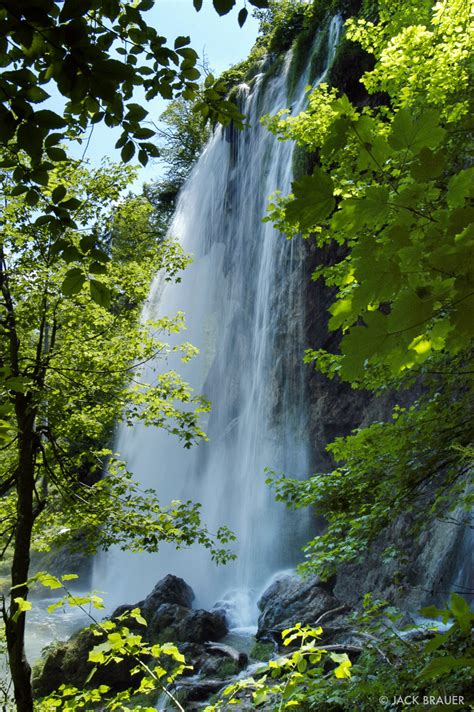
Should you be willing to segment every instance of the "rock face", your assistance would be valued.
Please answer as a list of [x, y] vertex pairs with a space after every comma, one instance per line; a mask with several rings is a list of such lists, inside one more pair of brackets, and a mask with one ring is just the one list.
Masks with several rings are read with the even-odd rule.
[[258, 607], [261, 612], [259, 617], [257, 637], [261, 639], [267, 637], [271, 637], [276, 633], [297, 623], [308, 624], [314, 624], [322, 614], [341, 607], [341, 603], [331, 592], [327, 584], [321, 584], [315, 576], [304, 579], [288, 574], [276, 580], [264, 593], [258, 602]]
[[181, 642], [203, 643], [210, 640], [218, 641], [227, 634], [228, 629], [225, 617], [221, 612], [210, 612], [203, 610], [192, 610], [175, 604], [163, 603], [157, 610], [149, 622], [151, 636], [158, 640], [166, 639]]
[[[184, 644], [187, 662], [202, 667], [209, 657], [203, 645], [206, 641], [217, 641], [226, 635], [228, 629], [224, 614], [220, 612], [211, 612], [191, 609], [194, 594], [190, 586], [184, 580], [172, 575], [168, 575], [158, 583], [150, 594], [144, 600], [132, 605], [123, 605], [116, 609], [111, 617], [115, 618], [135, 608], [140, 608], [149, 625], [145, 628], [128, 618], [124, 623], [128, 628], [140, 634], [150, 643], [170, 641]], [[80, 688], [85, 687], [87, 679], [94, 665], [87, 660], [90, 650], [103, 640], [99, 637], [94, 636], [88, 628], [75, 634], [67, 641], [55, 644], [48, 649], [41, 664], [36, 667], [33, 682], [36, 696], [41, 697], [51, 693], [62, 683], [68, 683]], [[130, 676], [130, 671], [137, 663], [131, 660], [99, 666], [93, 678], [93, 685], [104, 684], [109, 686], [115, 691], [120, 691], [140, 682], [139, 676]]]

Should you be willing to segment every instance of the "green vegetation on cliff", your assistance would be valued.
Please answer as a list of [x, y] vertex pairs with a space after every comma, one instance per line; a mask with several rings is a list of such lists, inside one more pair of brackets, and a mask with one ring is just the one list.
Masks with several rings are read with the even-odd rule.
[[319, 266], [313, 276], [335, 290], [328, 328], [340, 335], [338, 352], [307, 350], [306, 360], [326, 375], [375, 392], [413, 387], [421, 394], [409, 409], [397, 407], [390, 422], [373, 424], [329, 446], [338, 468], [330, 473], [322, 473], [302, 482], [277, 477], [277, 495], [292, 506], [316, 505], [329, 522], [328, 530], [308, 545], [306, 566], [328, 576], [341, 561], [357, 559], [398, 514], [410, 513], [414, 535], [437, 517], [457, 511], [460, 527], [466, 524], [471, 499], [466, 480], [473, 422], [468, 404], [471, 394], [474, 276], [472, 269], [472, 134], [469, 108], [472, 97], [471, 54], [473, 31], [468, 3], [458, 0], [433, 5], [424, 1], [397, 8], [389, 0], [379, 3], [378, 22], [355, 18], [346, 23], [346, 37], [374, 56], [375, 66], [361, 78], [368, 95], [379, 94], [377, 105], [357, 107], [347, 97], [324, 83], [310, 94], [308, 109], [295, 118], [281, 113], [265, 122], [281, 138], [293, 139], [317, 155], [319, 161], [312, 174], [294, 181], [293, 195], [274, 204], [271, 216], [280, 229], [291, 235], [300, 232], [321, 247], [333, 243], [341, 246], [333, 263]]

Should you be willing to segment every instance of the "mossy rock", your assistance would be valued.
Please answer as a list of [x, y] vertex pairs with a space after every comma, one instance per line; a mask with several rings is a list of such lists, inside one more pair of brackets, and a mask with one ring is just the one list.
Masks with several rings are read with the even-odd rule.
[[256, 641], [251, 649], [249, 654], [250, 658], [260, 661], [265, 662], [269, 661], [272, 657], [275, 651], [274, 648], [274, 644], [270, 642]]
[[[88, 678], [95, 665], [89, 661], [89, 652], [97, 645], [103, 641], [103, 637], [96, 637], [90, 629], [85, 629], [72, 636], [68, 641], [55, 643], [46, 648], [42, 658], [33, 668], [33, 687], [36, 697], [40, 698], [50, 694], [59, 688], [63, 683], [72, 685], [80, 689], [86, 687]], [[131, 684], [130, 670], [136, 666], [136, 662], [131, 659], [116, 663], [112, 662], [107, 665], [99, 666], [91, 681], [92, 685], [106, 684], [114, 691], [121, 691], [129, 688]], [[133, 684], [140, 685], [140, 675], [133, 677]]]
[[371, 70], [374, 65], [374, 60], [373, 56], [364, 51], [359, 44], [351, 41], [343, 36], [339, 43], [334, 60], [328, 74], [328, 83], [347, 95], [352, 102], [357, 104], [367, 101], [367, 91], [360, 81], [364, 73]]
[[235, 675], [239, 674], [240, 670], [238, 662], [230, 658], [224, 658], [218, 668], [216, 676], [220, 679], [226, 679]]

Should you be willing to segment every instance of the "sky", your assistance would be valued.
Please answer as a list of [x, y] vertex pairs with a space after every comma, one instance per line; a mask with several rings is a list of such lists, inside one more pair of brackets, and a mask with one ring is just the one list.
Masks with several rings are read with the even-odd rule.
[[[246, 58], [257, 36], [258, 22], [250, 14], [242, 29], [238, 26], [237, 18], [239, 2], [227, 15], [220, 17], [212, 6], [212, 0], [204, 0], [202, 9], [197, 13], [191, 0], [156, 0], [154, 8], [143, 15], [146, 21], [157, 29], [161, 35], [168, 38], [168, 46], [172, 46], [176, 37], [182, 35], [191, 37], [191, 45], [198, 53], [200, 58], [205, 54], [211, 71], [217, 75], [232, 65]], [[121, 132], [121, 129], [111, 129], [103, 125], [95, 125], [85, 156], [92, 165], [97, 165], [103, 156], [107, 156], [114, 160], [120, 160], [120, 152], [113, 147]], [[139, 192], [143, 182], [149, 181], [158, 176], [160, 171], [156, 161], [150, 160], [149, 164], [140, 170], [138, 178], [133, 185], [134, 191]], [[157, 97], [146, 105], [150, 113], [150, 119], [156, 122], [159, 116], [166, 107], [166, 101]], [[76, 157], [82, 157], [84, 145], [71, 151]], [[142, 104], [140, 96], [137, 92], [136, 100]]]

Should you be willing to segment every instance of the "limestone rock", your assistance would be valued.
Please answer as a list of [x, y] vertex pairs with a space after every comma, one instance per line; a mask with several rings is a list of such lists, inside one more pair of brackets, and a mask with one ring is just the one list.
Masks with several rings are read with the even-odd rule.
[[341, 606], [340, 601], [333, 596], [326, 584], [321, 584], [318, 578], [314, 576], [304, 579], [294, 575], [286, 574], [277, 579], [264, 593], [258, 602], [258, 606], [261, 612], [259, 616], [257, 638], [261, 639], [276, 632], [300, 623], [309, 625], [314, 624], [322, 614]]
[[166, 638], [179, 642], [203, 643], [209, 640], [217, 641], [226, 635], [228, 629], [225, 617], [221, 612], [210, 612], [203, 610], [192, 610], [175, 604], [164, 603], [158, 608], [149, 622], [149, 629], [150, 637], [158, 639]]

